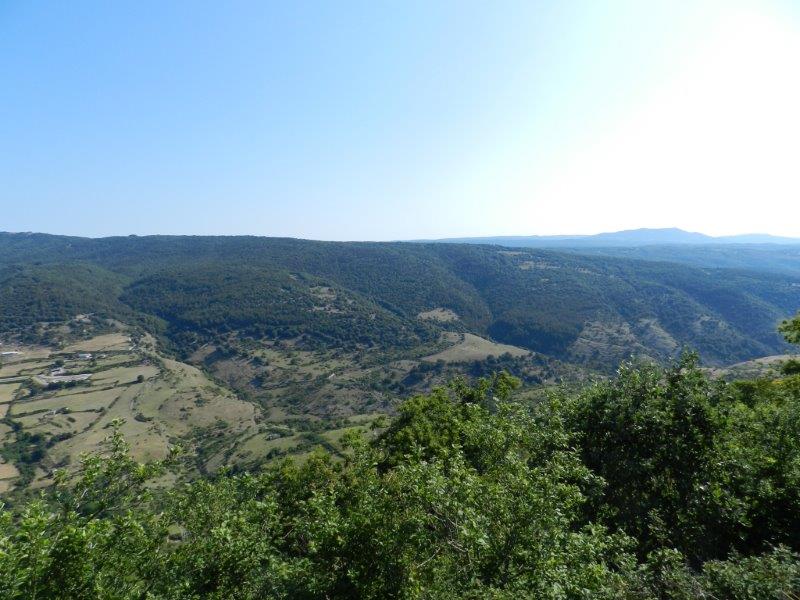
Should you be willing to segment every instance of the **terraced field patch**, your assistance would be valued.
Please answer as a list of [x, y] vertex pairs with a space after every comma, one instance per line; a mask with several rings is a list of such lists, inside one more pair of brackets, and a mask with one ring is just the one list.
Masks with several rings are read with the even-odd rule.
[[159, 368], [153, 365], [139, 365], [141, 366], [123, 367], [116, 367], [97, 373], [91, 379], [98, 384], [108, 384], [112, 382], [118, 384], [134, 383], [140, 375], [146, 380], [155, 377], [159, 374]]
[[123, 333], [111, 333], [94, 337], [88, 340], [84, 340], [71, 344], [64, 349], [64, 352], [95, 352], [129, 350], [131, 346], [130, 336]]
[[14, 395], [21, 385], [18, 383], [11, 383], [9, 384], [0, 384], [0, 404], [9, 402], [13, 399]]
[[18, 416], [45, 411], [55, 411], [65, 409], [71, 411], [95, 411], [106, 408], [120, 396], [122, 390], [118, 388], [95, 390], [87, 388], [87, 392], [62, 395], [55, 395], [51, 397], [38, 400], [29, 400], [14, 403], [12, 415]]
[[3, 364], [0, 368], [0, 379], [13, 378], [24, 376], [30, 376], [38, 373], [52, 364], [52, 361], [40, 360], [27, 360], [8, 364]]
[[[0, 381], [0, 416], [10, 419], [12, 423], [0, 423], [0, 444], [13, 443], [17, 435], [13, 429], [44, 436], [44, 457], [36, 465], [32, 488], [47, 485], [54, 466], [62, 465], [77, 466], [83, 453], [98, 450], [110, 432], [113, 421], [118, 421], [136, 459], [145, 460], [165, 458], [170, 446], [179, 443], [191, 453], [200, 450], [206, 461], [217, 452], [205, 452], [204, 447], [220, 448], [220, 465], [229, 461], [228, 451], [238, 439], [258, 433], [256, 406], [239, 398], [195, 367], [162, 357], [155, 349], [155, 341], [147, 336], [133, 350], [127, 332], [118, 332], [73, 343], [45, 358], [22, 358], [2, 365], [3, 376], [16, 378], [14, 382]], [[8, 463], [5, 469], [7, 477], [0, 477], [0, 493], [9, 492], [18, 476], [16, 465]], [[92, 375], [87, 381], [70, 382], [65, 379], [83, 373]]]
[[0, 494], [10, 490], [16, 477], [18, 478], [19, 472], [13, 464], [0, 461]]

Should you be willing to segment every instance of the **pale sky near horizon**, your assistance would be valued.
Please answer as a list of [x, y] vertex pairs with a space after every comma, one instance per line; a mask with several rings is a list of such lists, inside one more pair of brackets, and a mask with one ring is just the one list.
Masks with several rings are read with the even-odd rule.
[[585, 234], [641, 227], [677, 227], [714, 235], [754, 232], [800, 237], [800, 2], [789, 0], [600, 0], [493, 2], [420, 1], [398, 2], [75, 2], [0, 0], [0, 231], [33, 231], [92, 236], [136, 234], [255, 234], [338, 240], [378, 240], [500, 235]]

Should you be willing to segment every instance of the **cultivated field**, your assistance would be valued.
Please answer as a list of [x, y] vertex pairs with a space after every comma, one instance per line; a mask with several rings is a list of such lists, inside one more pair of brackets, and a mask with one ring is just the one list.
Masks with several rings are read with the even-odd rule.
[[8, 383], [4, 384], [0, 384], [0, 404], [4, 403], [9, 402], [13, 399], [15, 392], [19, 389], [20, 385], [19, 383]]
[[125, 351], [131, 349], [131, 340], [129, 336], [122, 332], [117, 332], [96, 336], [89, 340], [84, 340], [70, 345], [65, 348], [63, 352], [93, 352], [116, 351]]
[[[164, 459], [172, 445], [183, 447], [183, 457], [168, 476], [175, 481], [231, 466], [254, 468], [285, 455], [301, 460], [320, 447], [341, 457], [344, 437], [352, 431], [372, 436], [371, 425], [378, 414], [393, 413], [401, 399], [442, 384], [464, 370], [464, 364], [507, 355], [527, 361], [518, 368], [546, 378], [543, 368], [526, 349], [496, 343], [472, 334], [446, 333], [437, 340], [405, 350], [372, 348], [363, 350], [311, 349], [292, 340], [253, 340], [233, 335], [201, 347], [185, 363], [163, 356], [154, 337], [130, 334], [126, 327], [117, 323], [90, 337], [82, 329], [80, 341], [55, 325], [46, 330], [57, 336], [51, 349], [20, 347], [21, 354], [2, 364], [0, 385], [0, 441], [0, 459], [6, 463], [6, 478], [0, 478], [0, 490], [47, 486], [56, 468], [77, 469], [83, 454], [99, 450], [116, 422], [137, 460]], [[452, 318], [445, 309], [435, 309], [419, 317], [444, 321]], [[335, 294], [334, 290], [321, 287], [314, 291], [321, 304]]]
[[[115, 421], [119, 422], [135, 458], [145, 460], [164, 459], [171, 445], [178, 444], [186, 448], [190, 457], [180, 470], [184, 475], [195, 469], [205, 469], [205, 463], [214, 460], [221, 465], [227, 462], [227, 453], [239, 437], [257, 433], [256, 406], [239, 399], [227, 389], [215, 383], [197, 368], [162, 357], [154, 349], [154, 341], [147, 337], [136, 347], [125, 330], [72, 343], [49, 353], [23, 348], [23, 353], [3, 365], [0, 381], [0, 422], [0, 493], [9, 492], [15, 484], [37, 486], [46, 485], [56, 467], [73, 468], [79, 464], [82, 454], [99, 449]], [[14, 463], [22, 460], [15, 452], [24, 438], [29, 448], [45, 456], [34, 464]], [[194, 461], [195, 453], [204, 458], [199, 462]], [[214, 456], [222, 452], [221, 460]]]
[[483, 360], [490, 356], [500, 356], [507, 353], [513, 356], [524, 356], [531, 353], [527, 350], [511, 345], [496, 343], [469, 333], [446, 333], [444, 335], [447, 341], [452, 342], [452, 346], [444, 350], [424, 358], [425, 361], [434, 362], [441, 360], [447, 363], [456, 363]]

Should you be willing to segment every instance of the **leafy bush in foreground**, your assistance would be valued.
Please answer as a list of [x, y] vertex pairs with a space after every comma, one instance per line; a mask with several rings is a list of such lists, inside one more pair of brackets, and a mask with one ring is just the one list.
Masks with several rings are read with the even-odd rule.
[[225, 475], [187, 485], [153, 499], [145, 482], [160, 468], [133, 463], [118, 432], [111, 436], [108, 456], [87, 458], [77, 484], [62, 482], [54, 492], [13, 515], [6, 511], [0, 518], [0, 596], [10, 598], [797, 598], [800, 587], [798, 476], [800, 469], [800, 379], [725, 384], [709, 381], [688, 357], [671, 369], [625, 367], [615, 380], [594, 386], [575, 396], [558, 395], [533, 407], [509, 400], [517, 380], [500, 374], [470, 387], [461, 382], [406, 402], [391, 425], [372, 442], [353, 436], [343, 462], [319, 452], [301, 464], [286, 461], [257, 474]]

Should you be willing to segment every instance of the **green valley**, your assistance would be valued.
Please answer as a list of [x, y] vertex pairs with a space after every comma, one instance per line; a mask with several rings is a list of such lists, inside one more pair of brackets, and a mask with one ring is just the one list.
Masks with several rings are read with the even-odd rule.
[[180, 445], [187, 452], [170, 477], [186, 480], [224, 467], [250, 470], [284, 455], [303, 456], [318, 446], [339, 454], [341, 434], [395, 412], [400, 401], [461, 376], [471, 379], [506, 370], [532, 390], [558, 384], [575, 385], [612, 374], [622, 360], [668, 362], [688, 347], [698, 350], [705, 367], [722, 374], [731, 365], [753, 360], [756, 368], [734, 367], [730, 372], [757, 373], [763, 357], [785, 355], [790, 349], [775, 327], [800, 304], [800, 281], [794, 275], [691, 267], [675, 264], [481, 245], [386, 243], [336, 243], [266, 238], [139, 237], [95, 239], [0, 233], [0, 349], [5, 350], [0, 378], [4, 454], [3, 489], [23, 491], [48, 484], [56, 468], [78, 463], [82, 452], [95, 450], [114, 419], [124, 420], [123, 431], [137, 460], [163, 458], [169, 445]]

